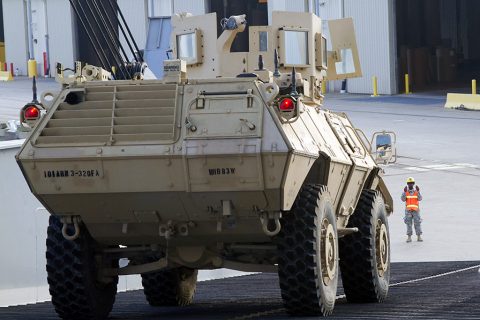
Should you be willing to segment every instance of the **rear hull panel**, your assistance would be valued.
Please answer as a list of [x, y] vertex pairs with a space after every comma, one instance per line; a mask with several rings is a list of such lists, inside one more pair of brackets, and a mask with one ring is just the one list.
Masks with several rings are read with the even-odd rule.
[[[305, 179], [328, 186], [340, 226], [345, 226], [367, 178], [375, 164], [346, 116], [322, 110], [316, 106], [299, 104], [298, 117], [295, 121], [283, 121], [274, 106], [265, 103], [257, 83], [251, 79], [213, 79], [202, 81], [198, 80], [186, 85], [163, 84], [158, 81], [88, 83], [62, 91], [17, 155], [17, 159], [32, 191], [51, 213], [60, 216], [80, 216], [96, 240], [106, 244], [126, 244], [165, 243], [165, 235], [158, 232], [161, 225], [190, 223], [192, 227], [187, 237], [179, 237], [185, 246], [208, 242], [263, 242], [269, 240], [262, 229], [259, 217], [262, 212], [276, 213], [290, 210]], [[227, 210], [221, 204], [228, 200]]]

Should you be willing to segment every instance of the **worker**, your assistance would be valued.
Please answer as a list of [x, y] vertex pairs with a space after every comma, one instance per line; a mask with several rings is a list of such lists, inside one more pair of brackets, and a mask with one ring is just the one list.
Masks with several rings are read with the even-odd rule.
[[421, 242], [423, 240], [421, 236], [422, 234], [421, 224], [422, 220], [420, 215], [419, 202], [422, 201], [422, 196], [420, 193], [420, 188], [416, 185], [413, 177], [409, 177], [407, 180], [407, 185], [404, 189], [404, 192], [402, 193], [401, 200], [406, 203], [406, 205], [404, 221], [407, 227], [407, 238], [406, 242], [412, 242], [412, 221], [414, 226], [417, 237], [417, 241]]

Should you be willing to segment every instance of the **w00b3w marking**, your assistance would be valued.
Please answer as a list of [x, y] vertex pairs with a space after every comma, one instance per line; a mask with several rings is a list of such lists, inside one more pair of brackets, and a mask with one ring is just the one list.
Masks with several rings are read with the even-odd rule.
[[213, 169], [208, 169], [209, 175], [213, 176], [214, 175], [234, 175], [236, 171], [236, 168], [211, 168]]

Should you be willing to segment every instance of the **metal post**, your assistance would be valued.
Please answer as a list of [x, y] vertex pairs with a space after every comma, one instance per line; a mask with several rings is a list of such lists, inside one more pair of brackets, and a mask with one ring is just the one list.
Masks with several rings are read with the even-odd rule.
[[27, 22], [28, 26], [27, 30], [28, 34], [29, 57], [30, 60], [34, 60], [34, 55], [33, 38], [32, 19], [31, 0], [26, 0], [27, 6]]
[[[342, 19], [345, 18], [345, 0], [341, 0], [340, 6], [341, 16]], [[341, 88], [340, 93], [346, 93], [347, 79], [343, 79]], [[342, 58], [342, 64], [343, 72], [347, 73], [346, 72], [347, 67], [346, 63], [346, 59], [344, 58]]]
[[472, 95], [476, 95], [477, 93], [476, 79], [473, 79], [472, 82]]
[[378, 94], [378, 89], [377, 78], [378, 77], [374, 76], [372, 78], [373, 93], [372, 97], [376, 97], [380, 96]]
[[27, 63], [28, 75], [31, 79], [31, 77], [36, 77], [37, 75], [37, 62], [35, 61], [34, 54], [33, 39], [32, 18], [31, 0], [27, 0], [27, 13], [28, 35], [29, 55], [29, 59]]
[[48, 19], [48, 9], [47, 2], [46, 0], [42, 0], [44, 1], [45, 13], [45, 18], [44, 16], [45, 22], [45, 26], [46, 30], [45, 38], [46, 58], [46, 71], [44, 75], [46, 77], [50, 77], [50, 57], [49, 38]]
[[148, 10], [149, 15], [149, 19], [150, 18], [155, 16], [154, 4], [154, 0], [149, 0], [149, 9], [151, 10]]
[[409, 94], [411, 93], [410, 91], [409, 78], [409, 74], [405, 74], [405, 94]]
[[322, 94], [326, 94], [327, 82], [324, 78], [321, 83], [321, 92]]

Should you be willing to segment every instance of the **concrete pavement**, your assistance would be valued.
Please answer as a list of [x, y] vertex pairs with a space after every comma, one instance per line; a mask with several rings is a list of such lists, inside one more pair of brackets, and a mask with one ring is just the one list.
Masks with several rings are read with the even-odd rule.
[[[13, 81], [5, 82], [0, 82], [0, 122], [4, 122], [10, 120], [19, 120], [19, 112], [24, 105], [32, 100], [32, 80], [27, 77], [16, 77]], [[51, 78], [40, 78], [37, 80], [38, 96], [39, 100], [42, 92], [47, 91], [60, 91], [60, 85]]]
[[[393, 195], [395, 202], [395, 212], [389, 219], [392, 250], [392, 261], [439, 261], [480, 260], [480, 199], [477, 195], [480, 185], [480, 153], [478, 140], [480, 139], [480, 112], [443, 109], [444, 96], [429, 95], [389, 96], [374, 98], [366, 96], [329, 94], [324, 105], [331, 110], [348, 113], [355, 126], [363, 129], [369, 138], [375, 131], [390, 130], [397, 133], [398, 162], [385, 167], [386, 175], [386, 183]], [[399, 200], [408, 176], [413, 176], [420, 187], [424, 199], [421, 203], [421, 212], [423, 220], [424, 243], [405, 243], [404, 204]]]
[[[434, 319], [439, 320], [462, 319], [467, 320], [480, 319], [480, 293], [478, 289], [479, 274], [477, 270], [479, 262], [432, 262], [428, 263], [393, 263], [392, 268], [391, 286], [387, 300], [383, 303], [349, 304], [342, 296], [343, 290], [340, 282], [335, 309], [330, 319], [377, 319], [386, 320], [409, 319]], [[299, 318], [289, 317], [283, 308], [277, 276], [273, 274], [258, 274], [247, 276], [216, 280], [199, 283], [193, 305], [186, 307], [149, 307], [142, 290], [118, 294], [110, 319], [146, 320], [151, 319], [226, 319], [235, 320], [262, 319], [290, 320], [295, 319], [319, 319], [319, 317], [307, 317]], [[14, 320], [58, 319], [50, 302], [33, 305], [0, 309], [0, 318]]]

